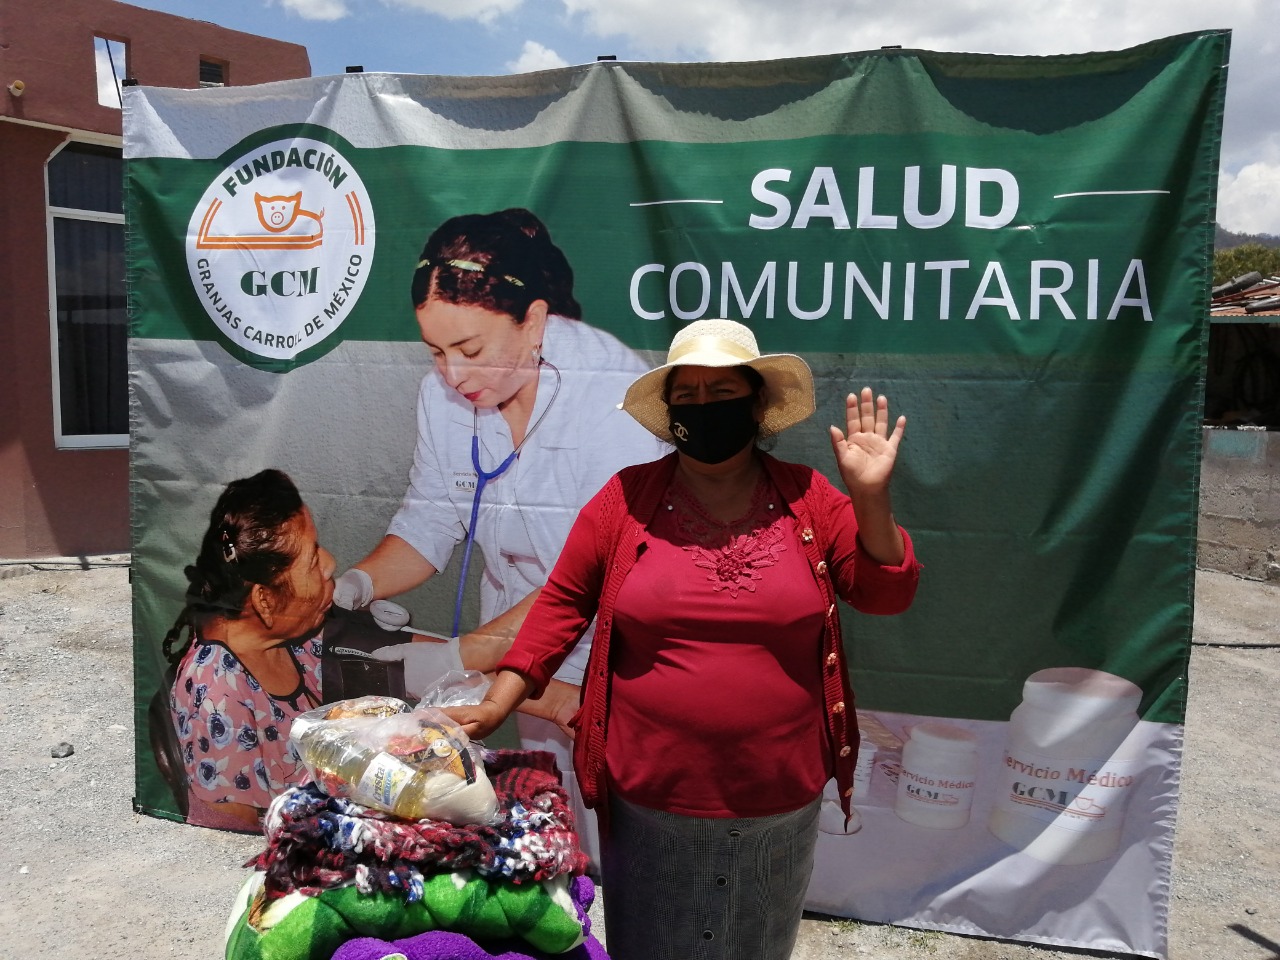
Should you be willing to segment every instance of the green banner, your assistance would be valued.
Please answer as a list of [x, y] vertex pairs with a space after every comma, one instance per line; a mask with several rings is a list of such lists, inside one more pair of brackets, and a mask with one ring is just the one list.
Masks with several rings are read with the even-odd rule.
[[[132, 408], [132, 477], [139, 808], [171, 817], [186, 814], [162, 772], [163, 720], [180, 705], [160, 643], [181, 610], [212, 505], [228, 482], [274, 466], [292, 476], [340, 573], [368, 555], [396, 516], [415, 462], [415, 398], [434, 375], [410, 289], [427, 235], [454, 216], [522, 208], [534, 213], [568, 261], [583, 323], [612, 335], [651, 364], [690, 320], [725, 316], [748, 324], [765, 352], [801, 353], [817, 377], [818, 416], [781, 436], [775, 454], [836, 475], [824, 426], [841, 421], [845, 394], [870, 384], [910, 421], [894, 481], [894, 507], [925, 568], [915, 605], [897, 618], [842, 613], [867, 758], [856, 799], [865, 827], [856, 836], [824, 837], [810, 898], [813, 909], [880, 921], [1160, 956], [1190, 641], [1202, 397], [1216, 182], [1229, 33], [1183, 34], [1119, 52], [1036, 58], [896, 50], [748, 64], [601, 64], [502, 79], [359, 74], [212, 92], [133, 88], [125, 101]], [[1093, 766], [1029, 840], [1000, 820], [1018, 786], [1017, 717], [1037, 673], [1049, 668], [1109, 678], [1135, 690], [1128, 744], [1140, 761], [1082, 754]], [[911, 729], [922, 719], [939, 718], [977, 738], [980, 763], [963, 827], [911, 831], [896, 796]], [[1130, 777], [1106, 822], [1077, 844], [1047, 842], [1092, 776]], [[435, 577], [399, 598], [419, 628], [449, 632], [461, 554]], [[992, 870], [1043, 886], [1052, 909], [1001, 908]], [[955, 844], [947, 863], [910, 868], [894, 850], [912, 842], [931, 853], [939, 836]], [[1135, 904], [1104, 923], [1079, 903], [1104, 897]], [[190, 746], [168, 780], [190, 780], [200, 760]], [[493, 610], [468, 599], [464, 631]], [[602, 377], [597, 391], [602, 411], [621, 399]]]

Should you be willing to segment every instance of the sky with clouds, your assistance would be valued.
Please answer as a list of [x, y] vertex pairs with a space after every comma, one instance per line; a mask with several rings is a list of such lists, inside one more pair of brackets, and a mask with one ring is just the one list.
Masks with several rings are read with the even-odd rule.
[[1040, 55], [1119, 49], [1175, 33], [1226, 28], [1233, 31], [1219, 190], [1218, 222], [1232, 232], [1280, 235], [1280, 112], [1275, 91], [1280, 90], [1280, 30], [1270, 4], [1259, 0], [1052, 0], [896, 0], [633, 0], [219, 0], [132, 0], [134, 4], [302, 44], [307, 47], [314, 75], [340, 73], [351, 64], [375, 71], [453, 75], [489, 75], [540, 70], [593, 61], [601, 54], [625, 60], [667, 61], [750, 60], [876, 49], [886, 45], [942, 51]]

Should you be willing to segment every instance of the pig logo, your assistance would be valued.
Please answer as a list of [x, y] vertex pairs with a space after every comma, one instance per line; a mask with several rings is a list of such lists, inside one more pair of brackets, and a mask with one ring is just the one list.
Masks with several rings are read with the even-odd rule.
[[[271, 234], [299, 233], [318, 236], [323, 233], [322, 218], [324, 214], [322, 209], [318, 214], [301, 208], [302, 191], [287, 196], [265, 196], [259, 193], [253, 194], [259, 222]], [[295, 225], [301, 229], [294, 229]], [[300, 217], [303, 222], [299, 224]]]

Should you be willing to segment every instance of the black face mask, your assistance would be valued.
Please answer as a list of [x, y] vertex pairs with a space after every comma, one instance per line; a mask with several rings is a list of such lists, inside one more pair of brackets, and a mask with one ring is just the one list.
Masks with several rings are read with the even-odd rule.
[[754, 415], [755, 397], [749, 394], [741, 397], [705, 403], [673, 405], [669, 407], [669, 424], [676, 450], [704, 464], [718, 464], [728, 459], [740, 451], [757, 436], [759, 426]]

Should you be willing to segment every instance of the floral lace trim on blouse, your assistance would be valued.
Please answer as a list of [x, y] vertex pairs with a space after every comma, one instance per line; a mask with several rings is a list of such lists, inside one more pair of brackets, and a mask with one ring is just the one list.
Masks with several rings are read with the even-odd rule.
[[780, 498], [767, 478], [762, 475], [757, 484], [746, 512], [736, 520], [721, 522], [710, 516], [697, 499], [678, 479], [673, 481], [666, 494], [665, 507], [673, 513], [679, 535], [688, 542], [681, 547], [691, 558], [695, 567], [707, 571], [706, 580], [715, 592], [724, 591], [734, 600], [742, 589], [755, 593], [756, 583], [763, 579], [762, 570], [775, 565], [779, 553], [786, 549], [784, 524], [779, 523], [784, 513], [776, 508]]

